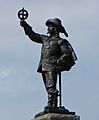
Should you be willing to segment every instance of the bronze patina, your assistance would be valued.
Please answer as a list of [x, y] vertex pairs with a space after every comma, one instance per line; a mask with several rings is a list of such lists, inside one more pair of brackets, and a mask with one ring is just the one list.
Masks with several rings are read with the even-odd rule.
[[[61, 106], [61, 84], [60, 86], [60, 91], [58, 90], [56, 86], [57, 82], [57, 77], [59, 74], [60, 81], [60, 85], [61, 83], [61, 72], [65, 71], [69, 71], [75, 64], [75, 62], [77, 59], [76, 55], [71, 45], [67, 40], [60, 37], [60, 33], [63, 33], [67, 38], [68, 36], [68, 34], [65, 29], [62, 25], [60, 18], [48, 19], [45, 24], [48, 28], [47, 31], [47, 35], [43, 35], [35, 32], [29, 24], [25, 21], [24, 21], [28, 16], [28, 12], [24, 9], [23, 9], [18, 12], [18, 16], [20, 19], [20, 23], [21, 27], [23, 27], [25, 33], [30, 39], [31, 40], [42, 45], [40, 62], [39, 63], [38, 67], [37, 72], [41, 73], [44, 84], [48, 95], [48, 99], [47, 106], [44, 107], [44, 111], [46, 112], [47, 111], [55, 112], [63, 109], [60, 108], [64, 108]], [[58, 106], [58, 96], [60, 96], [60, 106]], [[69, 112], [69, 111], [65, 109], [66, 111], [64, 112]]]

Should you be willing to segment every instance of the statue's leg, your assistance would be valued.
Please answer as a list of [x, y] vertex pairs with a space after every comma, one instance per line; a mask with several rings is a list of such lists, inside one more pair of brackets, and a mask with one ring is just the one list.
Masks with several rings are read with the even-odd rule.
[[45, 87], [46, 89], [46, 72], [42, 72], [42, 76]]
[[46, 72], [42, 72], [42, 76], [45, 87], [48, 94], [48, 101], [47, 106], [46, 105], [45, 109], [50, 108], [52, 108], [53, 104], [53, 102], [52, 95], [49, 93], [48, 92], [48, 81], [47, 83], [48, 79], [48, 73]]
[[58, 90], [56, 89], [57, 79], [57, 73], [54, 71], [50, 71], [45, 73], [46, 83], [46, 89], [48, 93], [48, 107], [51, 108], [57, 108], [57, 102]]
[[54, 109], [58, 107], [58, 97], [57, 99], [58, 95], [58, 90], [53, 96], [53, 107]]

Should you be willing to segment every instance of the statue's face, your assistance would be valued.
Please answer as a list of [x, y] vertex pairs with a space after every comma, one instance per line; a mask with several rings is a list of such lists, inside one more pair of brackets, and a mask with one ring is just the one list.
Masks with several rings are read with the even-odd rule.
[[49, 25], [47, 30], [49, 34], [53, 34], [51, 33], [55, 32], [55, 27], [51, 24]]

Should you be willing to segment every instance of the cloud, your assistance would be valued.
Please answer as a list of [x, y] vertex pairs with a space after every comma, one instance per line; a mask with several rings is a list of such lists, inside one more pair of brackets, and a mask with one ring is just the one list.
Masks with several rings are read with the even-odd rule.
[[33, 91], [32, 92], [36, 90], [36, 88], [37, 87], [33, 86], [33, 84], [37, 84], [36, 81], [32, 80], [35, 79], [31, 77], [33, 77], [32, 74], [33, 71], [31, 70], [30, 72], [30, 69], [23, 67], [22, 66], [17, 64], [18, 65], [4, 66], [0, 69], [0, 93], [21, 93], [19, 94], [26, 92], [31, 91], [29, 92]]
[[12, 67], [8, 68], [2, 67], [4, 68], [0, 68], [0, 79], [5, 79], [10, 76], [11, 72], [12, 74], [13, 68]]

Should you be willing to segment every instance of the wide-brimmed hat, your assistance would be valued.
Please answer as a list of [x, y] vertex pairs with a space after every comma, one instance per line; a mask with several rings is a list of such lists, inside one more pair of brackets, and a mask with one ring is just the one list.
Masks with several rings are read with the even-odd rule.
[[67, 38], [68, 36], [68, 35], [64, 27], [62, 26], [61, 21], [60, 19], [56, 18], [52, 19], [48, 19], [46, 22], [46, 26], [50, 26], [48, 25], [52, 24], [58, 28], [59, 32], [64, 33]]

